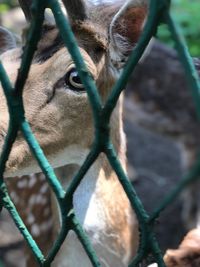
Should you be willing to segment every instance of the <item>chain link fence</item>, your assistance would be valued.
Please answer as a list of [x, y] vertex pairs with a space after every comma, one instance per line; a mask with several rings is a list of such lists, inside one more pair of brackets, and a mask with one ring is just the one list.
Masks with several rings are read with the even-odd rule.
[[[109, 162], [116, 173], [126, 193], [137, 216], [140, 227], [140, 243], [137, 254], [128, 267], [140, 266], [140, 263], [150, 255], [154, 261], [161, 267], [165, 266], [161, 252], [153, 230], [155, 222], [159, 215], [167, 206], [172, 204], [173, 200], [179, 195], [181, 191], [200, 176], [200, 158], [198, 158], [189, 174], [165, 197], [160, 205], [152, 214], [148, 214], [145, 210], [133, 187], [129, 181], [118, 159], [109, 134], [109, 124], [112, 112], [118, 100], [121, 93], [125, 87], [129, 77], [133, 71], [149, 42], [155, 34], [160, 23], [166, 23], [174, 41], [187, 75], [194, 101], [198, 118], [200, 118], [200, 82], [182, 35], [181, 34], [178, 27], [171, 16], [169, 10], [170, 4], [170, 0], [151, 0], [149, 4], [149, 12], [147, 22], [141, 37], [137, 45], [129, 58], [127, 63], [119, 79], [113, 88], [104, 106], [102, 104], [101, 99], [95, 84], [88, 72], [79, 50], [74, 36], [69, 24], [61, 10], [60, 6], [57, 0], [45, 0], [43, 1], [35, 0], [32, 7], [33, 16], [27, 41], [22, 58], [22, 62], [15, 85], [13, 88], [2, 64], [0, 62], [0, 78], [7, 101], [10, 117], [9, 127], [0, 160], [0, 208], [6, 208], [35, 256], [39, 266], [49, 266], [58, 252], [67, 235], [70, 230], [74, 230], [83, 246], [91, 262], [92, 266], [101, 266], [95, 252], [92, 247], [89, 240], [82, 227], [79, 223], [73, 209], [72, 199], [74, 193], [87, 171], [101, 153], [105, 153]], [[44, 12], [46, 7], [50, 8], [52, 11], [64, 42], [74, 61], [84, 86], [87, 90], [88, 97], [92, 108], [95, 125], [95, 136], [92, 148], [88, 156], [77, 174], [73, 178], [71, 183], [66, 192], [55, 175], [53, 169], [49, 164], [32, 132], [30, 127], [25, 117], [22, 96], [24, 85], [26, 81], [37, 44], [40, 38], [41, 31], [44, 18]], [[33, 154], [46, 177], [55, 195], [61, 211], [62, 219], [62, 224], [60, 232], [55, 243], [45, 258], [40, 249], [33, 239], [19, 215], [9, 195], [4, 179], [5, 166], [18, 132], [21, 131]]]

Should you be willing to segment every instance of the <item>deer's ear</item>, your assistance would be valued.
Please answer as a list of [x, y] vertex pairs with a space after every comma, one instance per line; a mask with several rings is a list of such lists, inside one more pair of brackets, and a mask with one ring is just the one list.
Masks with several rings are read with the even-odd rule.
[[133, 1], [128, 1], [118, 12], [114, 17], [110, 25], [110, 32], [109, 30], [110, 38], [110, 54], [112, 63], [115, 68], [119, 69], [123, 67], [126, 60], [135, 45], [136, 45], [142, 31], [148, 11], [148, 7], [145, 0], [137, 0]]
[[13, 34], [6, 29], [2, 27], [0, 27], [0, 54], [1, 54], [10, 49], [12, 49], [16, 47], [16, 40]]

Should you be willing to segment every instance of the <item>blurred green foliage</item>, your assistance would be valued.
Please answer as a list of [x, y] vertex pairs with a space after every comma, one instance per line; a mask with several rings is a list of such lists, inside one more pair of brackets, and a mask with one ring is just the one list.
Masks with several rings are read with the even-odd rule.
[[5, 0], [0, 0], [0, 13], [4, 12], [16, 6], [17, 6], [17, 0], [7, 0], [3, 1]]
[[[183, 32], [187, 42], [190, 52], [193, 56], [200, 56], [200, 0], [172, 0], [172, 8], [171, 12], [175, 20], [176, 21], [181, 25], [182, 31]], [[170, 37], [170, 35], [165, 25], [161, 25], [159, 30], [158, 33], [158, 38], [162, 41], [171, 46], [173, 46], [173, 43]]]

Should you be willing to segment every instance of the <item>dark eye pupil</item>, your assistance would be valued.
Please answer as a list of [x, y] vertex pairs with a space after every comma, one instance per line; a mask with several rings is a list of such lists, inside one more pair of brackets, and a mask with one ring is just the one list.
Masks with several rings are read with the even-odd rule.
[[76, 83], [78, 84], [82, 84], [80, 77], [79, 77], [77, 72], [75, 71], [74, 71], [71, 76], [72, 76], [72, 80]]
[[70, 70], [66, 75], [66, 79], [65, 81], [68, 86], [73, 90], [80, 91], [85, 91], [84, 87], [80, 78], [76, 69], [74, 68]]

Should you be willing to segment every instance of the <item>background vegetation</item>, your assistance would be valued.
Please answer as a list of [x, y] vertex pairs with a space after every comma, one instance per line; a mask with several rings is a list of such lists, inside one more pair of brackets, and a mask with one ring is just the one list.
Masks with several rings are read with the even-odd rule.
[[10, 9], [11, 8], [15, 7], [16, 5], [17, 7], [17, 1], [15, 0], [0, 0], [0, 13], [4, 12]]
[[[200, 56], [200, 4], [200, 0], [172, 0], [172, 14], [176, 21], [181, 25], [182, 31], [183, 32], [185, 36], [189, 47], [190, 53], [194, 56]], [[170, 35], [168, 31], [166, 26], [161, 26], [159, 31], [158, 34], [158, 38], [160, 39], [171, 46], [173, 46], [173, 42], [171, 40]]]
[[[200, 0], [172, 0], [172, 13], [177, 22], [181, 25], [182, 29], [187, 41], [192, 56], [200, 56], [200, 22], [199, 24], [200, 18]], [[173, 44], [171, 40], [170, 35], [166, 27], [167, 26], [161, 26], [158, 33], [158, 38], [167, 44], [171, 46], [173, 46]], [[18, 4], [16, 0], [0, 0], [0, 13], [8, 10], [14, 7]]]

